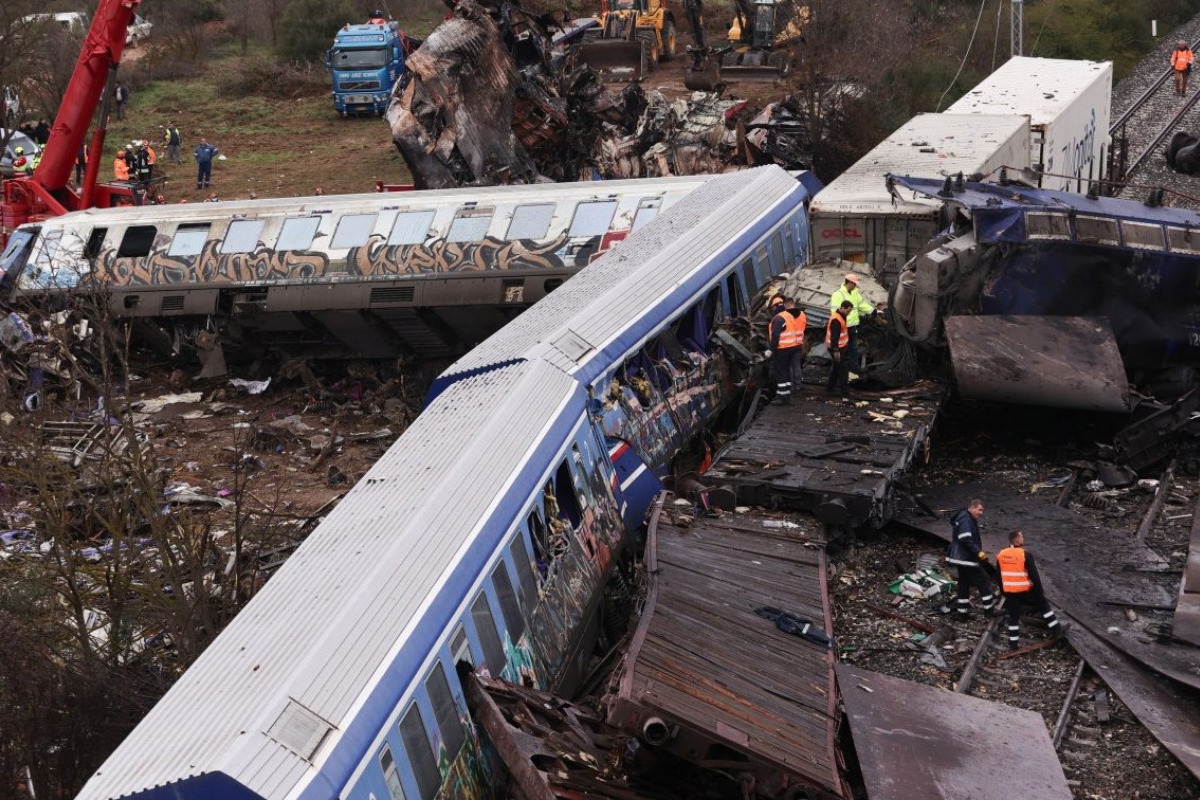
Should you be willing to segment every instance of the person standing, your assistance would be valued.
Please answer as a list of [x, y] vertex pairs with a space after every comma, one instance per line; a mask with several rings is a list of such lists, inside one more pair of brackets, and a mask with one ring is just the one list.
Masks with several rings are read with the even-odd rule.
[[1024, 550], [1024, 539], [1022, 531], [1018, 530], [1009, 533], [1010, 546], [997, 553], [997, 562], [1000, 572], [1002, 590], [1004, 594], [1007, 617], [1008, 648], [1015, 651], [1019, 646], [1021, 613], [1028, 610], [1036, 611], [1045, 620], [1052, 635], [1064, 634], [1069, 628], [1069, 623], [1060, 622], [1045, 598], [1041, 581], [1034, 562], [1033, 555]]
[[867, 302], [858, 288], [858, 276], [852, 272], [845, 276], [843, 285], [831, 295], [830, 306], [831, 314], [845, 301], [851, 302], [851, 310], [847, 318], [849, 334], [849, 346], [846, 353], [847, 359], [846, 369], [860, 375], [863, 371], [861, 353], [859, 349], [859, 324], [863, 315], [874, 316], [877, 312], [874, 306]]
[[983, 549], [978, 522], [985, 510], [983, 500], [971, 499], [966, 508], [958, 510], [951, 518], [951, 544], [947, 547], [946, 561], [957, 569], [956, 606], [953, 610], [947, 602], [939, 610], [942, 614], [956, 610], [959, 619], [965, 620], [970, 618], [970, 591], [972, 587], [977, 589], [985, 614], [994, 615], [998, 610], [991, 583], [983, 568], [987, 555]]
[[209, 187], [211, 182], [212, 160], [218, 155], [219, 149], [215, 146], [208, 143], [205, 137], [201, 137], [194, 154], [198, 165], [197, 189]]
[[1170, 63], [1174, 71], [1174, 80], [1176, 93], [1182, 96], [1186, 95], [1190, 73], [1194, 59], [1193, 51], [1189, 47], [1186, 41], [1180, 40], [1170, 57]]
[[772, 372], [776, 382], [776, 401], [782, 404], [790, 404], [793, 376], [803, 357], [803, 348], [807, 319], [803, 311], [796, 308], [795, 303], [782, 295], [776, 294], [771, 298], [769, 306], [773, 315], [768, 326], [768, 336], [769, 348], [766, 353], [771, 359]]
[[134, 156], [134, 164], [131, 173], [131, 179], [143, 185], [143, 187], [148, 186], [152, 177], [152, 165], [148, 149], [145, 141], [139, 141]]
[[126, 160], [126, 153], [124, 148], [119, 148], [113, 163], [114, 179], [117, 181], [127, 181], [131, 178], [128, 164]]
[[83, 178], [90, 153], [88, 145], [82, 143], [77, 151], [77, 156], [75, 164], [76, 184], [82, 187]]
[[169, 120], [164, 128], [163, 142], [166, 147], [168, 159], [172, 164], [181, 164], [180, 150], [181, 142], [181, 136], [177, 127]]
[[116, 107], [117, 120], [124, 120], [126, 108], [129, 98], [129, 90], [119, 81], [117, 81], [113, 90], [113, 97]]
[[852, 302], [845, 299], [830, 317], [827, 326], [825, 344], [831, 358], [831, 369], [825, 392], [830, 396], [839, 391], [844, 395], [848, 390], [848, 368], [846, 356], [850, 341], [849, 334], [848, 317], [852, 309]]

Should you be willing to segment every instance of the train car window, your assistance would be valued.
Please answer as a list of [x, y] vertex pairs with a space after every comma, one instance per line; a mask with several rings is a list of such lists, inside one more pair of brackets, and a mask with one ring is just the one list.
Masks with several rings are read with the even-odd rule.
[[757, 286], [764, 286], [772, 273], [772, 270], [769, 261], [768, 249], [764, 246], [758, 249], [754, 255], [754, 264], [758, 278], [758, 282]]
[[643, 200], [638, 208], [631, 226], [631, 232], [635, 232], [656, 219], [660, 212], [661, 208], [661, 200], [657, 198], [650, 200]]
[[690, 307], [680, 319], [677, 324], [676, 329], [675, 340], [684, 351], [695, 353], [707, 353], [708, 331], [708, 305], [714, 294], [710, 293], [703, 303], [699, 302]]
[[442, 735], [442, 743], [446, 750], [444, 757], [451, 762], [456, 758], [465, 741], [465, 735], [451, 691], [443, 668], [440, 663], [436, 663], [426, 683], [426, 689], [430, 699], [437, 725]]
[[89, 235], [83, 254], [84, 258], [90, 261], [98, 257], [106, 237], [108, 229], [99, 227], [93, 229]]
[[450, 648], [451, 653], [456, 665], [466, 664], [473, 666], [475, 661], [467, 634], [464, 627], [459, 623], [451, 639]]
[[473, 242], [482, 241], [486, 236], [492, 220], [492, 214], [483, 214], [459, 216], [454, 219], [447, 235], [447, 242]]
[[117, 257], [143, 257], [148, 255], [150, 251], [157, 234], [157, 227], [148, 225], [140, 225], [127, 228], [118, 247]]
[[346, 214], [338, 222], [330, 247], [335, 250], [362, 246], [366, 244], [374, 228], [378, 214]]
[[276, 245], [276, 251], [300, 251], [307, 250], [311, 247], [316, 236], [321, 217], [285, 218]]
[[569, 231], [569, 237], [589, 237], [602, 235], [609, 230], [617, 205], [616, 201], [581, 202], [576, 208]]
[[753, 260], [747, 257], [742, 263], [740, 268], [747, 292], [752, 295], [757, 291], [759, 284], [755, 274]]
[[[1120, 226], [1123, 234], [1125, 245], [1132, 248], [1160, 250], [1165, 248], [1162, 225], [1139, 223], [1127, 220], [1120, 220]], [[1030, 238], [1034, 238], [1031, 232]], [[1031, 214], [1026, 217], [1034, 216]]]
[[544, 239], [548, 232], [556, 206], [552, 204], [532, 204], [515, 207], [506, 236], [507, 240], [533, 239], [537, 240]]
[[729, 317], [738, 317], [743, 313], [744, 307], [740, 287], [735, 274], [730, 274], [726, 281], [726, 295]]
[[379, 761], [384, 777], [390, 800], [404, 800], [405, 796], [401, 785], [399, 773], [390, 746], [385, 744], [379, 756]]
[[505, 563], [501, 561], [493, 572], [492, 577], [493, 583], [499, 602], [503, 618], [511, 641], [515, 643], [519, 640], [524, 631], [525, 625]]
[[168, 256], [181, 257], [194, 257], [201, 253], [207, 240], [210, 229], [210, 223], [180, 225], [176, 230], [167, 252]]
[[401, 736], [418, 788], [421, 800], [431, 800], [437, 792], [441, 781], [441, 777], [420, 710], [417, 706], [413, 705], [403, 718], [399, 727]]
[[770, 273], [777, 274], [787, 269], [788, 263], [785, 259], [783, 241], [781, 233], [777, 230], [771, 237], [771, 266]]
[[528, 524], [535, 553], [535, 557], [539, 574], [544, 579], [548, 570], [551, 557], [547, 529], [539, 510], [535, 508], [529, 515]]
[[506, 662], [503, 646], [498, 633], [488, 600], [485, 594], [481, 592], [472, 606], [472, 619], [484, 651], [484, 664], [493, 677], [501, 677]]
[[16, 280], [24, 266], [34, 243], [35, 233], [28, 230], [18, 230], [11, 235], [0, 259], [0, 286], [7, 286]]
[[236, 220], [230, 223], [227, 233], [219, 248], [219, 253], [249, 253], [257, 249], [260, 237], [265, 224], [264, 220], [252, 219], [254, 220]]
[[421, 244], [429, 237], [435, 214], [433, 210], [425, 211], [402, 212], [398, 214], [388, 238], [388, 245], [406, 245]]
[[555, 476], [555, 499], [557, 503], [560, 516], [573, 529], [577, 528], [582, 521], [582, 509], [574, 485], [572, 476], [568, 462], [564, 460], [560, 465]]
[[784, 246], [784, 269], [790, 268], [795, 263], [795, 252], [793, 238], [793, 234], [790, 219], [782, 227]]
[[518, 531], [510, 546], [510, 553], [515, 565], [519, 588], [519, 596], [521, 604], [527, 613], [532, 616], [533, 611], [536, 606], [538, 595], [536, 580], [529, 555], [526, 549], [522, 533]]

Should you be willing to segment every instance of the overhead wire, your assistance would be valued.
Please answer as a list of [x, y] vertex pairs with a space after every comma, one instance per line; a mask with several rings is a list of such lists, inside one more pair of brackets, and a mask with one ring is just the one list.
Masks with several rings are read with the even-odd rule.
[[983, 13], [986, 7], [987, 0], [981, 0], [980, 8], [975, 23], [972, 33], [962, 60], [958, 69], [953, 79], [939, 99], [935, 112], [940, 112], [942, 103], [946, 96], [956, 83], [962, 72], [968, 59], [979, 28]]
[[1001, 25], [1002, 10], [1004, 5], [1003, 0], [997, 3], [997, 12], [991, 69], [994, 72], [996, 68], [996, 64]]
[[1049, 22], [1053, 18], [1057, 4], [1057, 0], [1050, 0], [1045, 12], [1044, 19], [1028, 55], [1033, 56], [1036, 51], [1042, 35], [1046, 29]]

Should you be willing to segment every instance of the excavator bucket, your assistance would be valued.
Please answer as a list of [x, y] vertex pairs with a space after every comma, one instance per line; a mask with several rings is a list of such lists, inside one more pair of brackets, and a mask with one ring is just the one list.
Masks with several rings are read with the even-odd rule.
[[640, 40], [610, 39], [602, 39], [581, 45], [580, 55], [589, 68], [612, 80], [638, 80], [649, 74], [650, 70], [648, 49], [645, 42]]
[[684, 84], [687, 89], [693, 91], [714, 91], [722, 81], [722, 74], [720, 61], [710, 59], [697, 64], [693, 64], [684, 69]]

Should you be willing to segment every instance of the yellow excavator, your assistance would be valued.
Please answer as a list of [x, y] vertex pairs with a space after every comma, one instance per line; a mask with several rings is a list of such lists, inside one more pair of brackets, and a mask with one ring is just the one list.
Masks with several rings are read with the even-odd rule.
[[659, 62], [671, 59], [676, 55], [676, 25], [674, 16], [667, 6], [665, 0], [602, 0], [602, 10], [598, 17], [600, 26], [584, 34], [581, 55], [585, 63], [592, 69], [616, 78], [639, 79], [654, 70]]
[[810, 18], [809, 6], [799, 6], [796, 0], [735, 0], [736, 13], [728, 28], [729, 45], [719, 48], [707, 48], [702, 38], [697, 38], [697, 47], [688, 48], [694, 62], [685, 71], [685, 86], [692, 90], [712, 90], [720, 83], [735, 80], [774, 80], [785, 76], [791, 69], [791, 55], [789, 46], [801, 40]]

